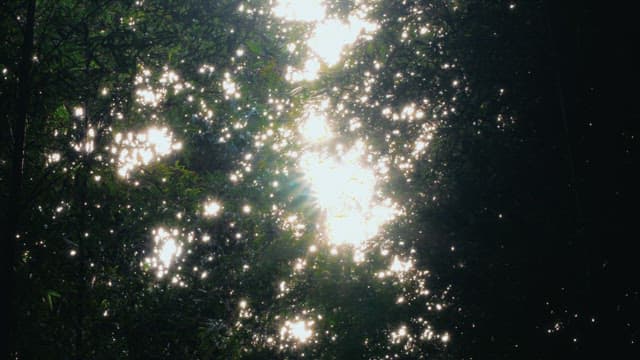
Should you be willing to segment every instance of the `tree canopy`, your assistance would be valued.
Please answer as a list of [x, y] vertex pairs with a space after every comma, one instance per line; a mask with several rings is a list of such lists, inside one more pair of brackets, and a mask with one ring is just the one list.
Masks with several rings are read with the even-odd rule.
[[[553, 347], [562, 354], [582, 354], [591, 351], [580, 339], [602, 338], [592, 326], [608, 313], [579, 298], [593, 296], [593, 284], [606, 279], [593, 252], [595, 242], [585, 235], [593, 209], [582, 198], [588, 183], [572, 133], [578, 104], [588, 95], [571, 95], [558, 48], [543, 51], [564, 35], [548, 2], [339, 0], [315, 1], [256, 0], [184, 1], [150, 0], [123, 1], [27, 0], [0, 4], [2, 42], [0, 91], [2, 120], [0, 156], [4, 247], [7, 261], [9, 349], [10, 358], [183, 358], [187, 359], [360, 358], [534, 358], [549, 356]], [[634, 350], [639, 328], [634, 321], [623, 339]], [[638, 302], [638, 292], [627, 289], [623, 312]], [[563, 259], [582, 254], [568, 266]]]

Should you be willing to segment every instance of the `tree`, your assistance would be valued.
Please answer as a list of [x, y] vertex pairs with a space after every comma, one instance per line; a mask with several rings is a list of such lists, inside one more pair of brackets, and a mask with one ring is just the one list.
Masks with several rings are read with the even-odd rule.
[[[523, 4], [435, 1], [347, 1], [305, 2], [314, 11], [301, 17], [282, 1], [51, 1], [3, 2], [0, 94], [3, 122], [0, 156], [2, 170], [3, 234], [10, 271], [10, 356], [26, 358], [433, 358], [549, 356], [542, 345], [554, 343], [543, 329], [551, 319], [542, 303], [556, 296], [555, 290], [581, 274], [552, 278], [561, 270], [572, 271], [562, 260], [573, 255], [570, 245], [557, 247], [558, 238], [580, 239], [574, 199], [563, 185], [578, 178], [568, 170], [566, 134], [557, 130], [557, 97], [545, 95], [558, 85], [554, 60], [543, 55], [549, 38], [548, 11], [540, 1]], [[540, 271], [550, 280], [536, 284]], [[573, 293], [589, 296], [586, 286]]]

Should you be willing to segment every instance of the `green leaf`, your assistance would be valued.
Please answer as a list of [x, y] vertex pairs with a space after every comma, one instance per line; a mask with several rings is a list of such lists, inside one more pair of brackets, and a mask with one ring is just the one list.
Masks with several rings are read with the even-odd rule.
[[49, 306], [51, 311], [53, 311], [53, 298], [59, 298], [62, 296], [57, 291], [53, 290], [48, 290], [47, 293], [47, 298]]

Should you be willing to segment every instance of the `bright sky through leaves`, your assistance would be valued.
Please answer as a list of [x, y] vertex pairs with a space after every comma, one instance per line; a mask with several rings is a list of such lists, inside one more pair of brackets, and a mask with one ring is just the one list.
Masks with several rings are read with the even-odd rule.
[[311, 52], [310, 56], [304, 63], [303, 68], [299, 69], [290, 68], [287, 77], [291, 82], [310, 81], [317, 79], [322, 63], [328, 66], [334, 66], [340, 61], [346, 48], [363, 35], [372, 35], [378, 29], [378, 25], [366, 19], [366, 6], [362, 5], [346, 19], [339, 19], [326, 16], [326, 11], [323, 1], [316, 0], [308, 1], [282, 0], [277, 2], [272, 10], [274, 15], [290, 21], [299, 21], [313, 24], [313, 30], [305, 43]]
[[291, 321], [286, 321], [280, 332], [281, 338], [284, 340], [293, 340], [301, 343], [305, 343], [312, 337], [313, 333], [312, 329], [313, 321], [298, 320]]
[[151, 127], [144, 131], [137, 133], [130, 132], [126, 134], [118, 133], [115, 136], [115, 142], [111, 148], [112, 153], [116, 156], [118, 168], [118, 174], [123, 177], [127, 177], [134, 170], [141, 166], [147, 165], [164, 157], [182, 148], [182, 143], [174, 141], [173, 134], [165, 127], [161, 128]]
[[376, 193], [376, 177], [373, 170], [363, 164], [364, 146], [360, 145], [341, 154], [337, 157], [323, 152], [310, 151], [302, 155], [300, 159], [300, 165], [305, 177], [309, 183], [315, 204], [323, 211], [324, 233], [329, 243], [336, 245], [352, 245], [358, 247], [364, 246], [366, 240], [376, 235], [383, 224], [393, 218], [394, 212], [389, 200], [380, 201]]

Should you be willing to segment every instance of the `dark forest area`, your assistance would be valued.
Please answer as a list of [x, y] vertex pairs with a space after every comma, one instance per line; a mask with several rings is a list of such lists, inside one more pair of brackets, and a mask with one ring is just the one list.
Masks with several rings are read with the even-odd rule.
[[5, 318], [9, 359], [572, 359], [633, 358], [640, 356], [640, 286], [635, 272], [638, 210], [638, 77], [637, 31], [629, 5], [586, 1], [374, 0], [318, 0], [124, 1], [29, 0], [0, 2], [0, 195], [7, 304]]

